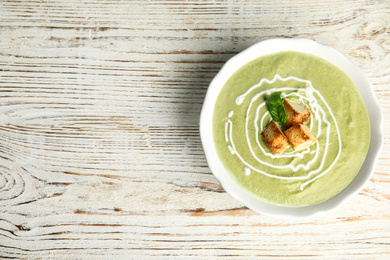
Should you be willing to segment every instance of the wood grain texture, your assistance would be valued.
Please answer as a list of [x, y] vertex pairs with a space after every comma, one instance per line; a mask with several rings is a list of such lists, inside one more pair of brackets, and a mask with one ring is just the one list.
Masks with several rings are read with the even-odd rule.
[[[347, 0], [313, 1], [306, 0], [222, 1], [140, 1], [42, 0], [0, 1], [0, 257], [5, 258], [32, 259], [129, 258], [179, 258], [231, 258], [248, 259], [256, 256], [265, 258], [390, 259], [390, 1]], [[198, 128], [199, 114], [208, 85], [223, 64], [232, 56], [259, 41], [276, 37], [298, 37], [309, 38], [337, 48], [360, 67], [370, 79], [384, 114], [384, 147], [373, 177], [360, 193], [337, 210], [320, 217], [304, 219], [285, 219], [273, 218], [254, 213], [225, 193], [208, 168], [200, 142]]]

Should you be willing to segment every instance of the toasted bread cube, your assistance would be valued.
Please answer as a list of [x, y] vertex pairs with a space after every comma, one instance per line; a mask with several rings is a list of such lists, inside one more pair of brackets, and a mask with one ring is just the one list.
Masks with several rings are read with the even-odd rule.
[[274, 154], [279, 154], [283, 152], [289, 145], [288, 141], [286, 137], [281, 130], [276, 122], [272, 120], [270, 124], [263, 130], [261, 134], [263, 138], [271, 150]]
[[310, 130], [307, 126], [303, 124], [298, 124], [300, 125], [295, 125], [286, 130], [284, 133], [290, 143], [293, 147], [294, 149], [299, 150], [308, 146], [316, 142], [316, 139], [312, 134]]
[[286, 99], [283, 100], [283, 105], [284, 105], [287, 117], [287, 127], [294, 126], [292, 125], [302, 124], [307, 121], [311, 114], [309, 109], [306, 105], [293, 102], [290, 101]]

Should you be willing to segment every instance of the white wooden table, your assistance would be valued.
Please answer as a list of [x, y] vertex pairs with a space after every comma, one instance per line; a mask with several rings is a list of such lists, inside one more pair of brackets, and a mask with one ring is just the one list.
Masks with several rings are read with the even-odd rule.
[[[341, 0], [229, 1], [190, 1], [38, 0], [14, 1], [2, 0], [0, 4], [0, 257], [28, 259], [149, 258], [250, 258], [257, 256], [268, 258], [390, 259], [390, 1]], [[319, 217], [304, 219], [287, 219], [267, 217], [253, 212], [226, 194], [208, 168], [200, 142], [198, 127], [199, 114], [208, 85], [219, 69], [229, 58], [258, 41], [275, 37], [304, 37], [335, 47], [360, 67], [370, 79], [384, 114], [384, 147], [372, 178], [361, 192], [339, 209]]]

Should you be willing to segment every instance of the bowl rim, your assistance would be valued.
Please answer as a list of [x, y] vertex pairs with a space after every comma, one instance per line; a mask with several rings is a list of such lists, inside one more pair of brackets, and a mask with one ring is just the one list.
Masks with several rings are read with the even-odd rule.
[[[330, 46], [324, 45], [309, 39], [299, 38], [275, 38], [262, 41], [253, 45], [229, 59], [212, 80], [208, 88], [201, 111], [199, 124], [201, 141], [208, 165], [212, 172], [226, 192], [255, 212], [270, 216], [283, 217], [308, 217], [325, 213], [334, 210], [342, 205], [353, 196], [359, 192], [370, 179], [373, 173], [383, 146], [383, 115], [372, 87], [368, 79], [360, 69], [337, 50]], [[295, 207], [290, 207], [271, 204], [254, 197], [238, 186], [224, 169], [218, 158], [214, 145], [212, 133], [212, 120], [215, 102], [220, 91], [228, 79], [241, 67], [252, 60], [265, 55], [282, 51], [295, 51], [307, 53], [323, 58], [339, 68], [347, 74], [352, 80], [356, 86], [363, 100], [368, 112], [370, 121], [371, 135], [369, 149], [363, 165], [356, 176], [350, 184], [339, 193], [331, 198], [323, 202], [309, 206]]]

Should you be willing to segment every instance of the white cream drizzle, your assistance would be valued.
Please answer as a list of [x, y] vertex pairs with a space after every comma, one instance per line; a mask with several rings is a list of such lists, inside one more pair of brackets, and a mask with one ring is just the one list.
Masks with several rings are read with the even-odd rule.
[[[267, 152], [260, 142], [259, 137], [261, 131], [268, 123], [265, 118], [269, 118], [268, 111], [260, 117], [260, 110], [266, 105], [265, 101], [257, 105], [254, 120], [249, 122], [250, 112], [255, 101], [261, 97], [282, 89], [275, 88], [265, 90], [255, 94], [251, 99], [245, 117], [245, 132], [247, 144], [251, 154], [260, 164], [276, 169], [289, 169], [294, 172], [300, 169], [308, 170], [314, 164], [320, 162], [318, 167], [309, 171], [303, 176], [280, 176], [276, 174], [272, 174], [255, 167], [247, 162], [236, 149], [233, 138], [233, 123], [231, 119], [234, 114], [233, 110], [229, 112], [225, 124], [225, 139], [228, 144], [228, 148], [230, 152], [238, 157], [245, 166], [243, 170], [245, 175], [249, 176], [252, 170], [269, 177], [286, 180], [307, 180], [299, 186], [302, 191], [304, 187], [326, 174], [333, 166], [339, 158], [341, 153], [341, 138], [337, 122], [328, 104], [318, 90], [313, 88], [311, 81], [291, 76], [284, 78], [277, 74], [270, 80], [264, 78], [250, 88], [244, 93], [236, 97], [235, 101], [237, 105], [241, 105], [249, 94], [264, 83], [272, 84], [277, 80], [285, 81], [294, 80], [305, 84], [305, 88], [296, 88], [286, 87], [281, 90], [293, 92], [286, 94], [281, 93], [283, 98], [294, 95], [303, 103], [308, 103], [312, 115], [309, 126], [310, 130], [313, 131], [316, 121], [316, 135], [317, 141], [322, 134], [322, 124], [326, 124], [325, 143], [316, 142], [316, 144], [309, 147], [302, 151], [294, 151], [277, 155]], [[251, 143], [248, 128], [249, 124], [253, 124], [255, 131], [255, 138], [257, 147], [259, 147], [261, 152], [274, 160], [280, 158], [291, 158], [295, 157], [302, 158], [307, 154], [314, 155], [312, 159], [305, 164], [291, 165], [293, 164], [278, 165], [261, 160], [255, 153]], [[338, 151], [337, 155], [328, 167], [324, 169], [325, 160], [328, 154], [328, 150], [330, 139], [330, 123], [323, 108], [319, 104], [317, 99], [314, 95], [315, 93], [325, 105], [327, 110], [329, 111], [330, 119], [334, 124], [337, 133], [338, 141]], [[324, 151], [322, 155], [320, 154], [321, 146], [324, 146]]]

